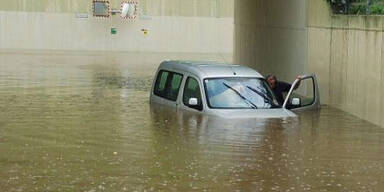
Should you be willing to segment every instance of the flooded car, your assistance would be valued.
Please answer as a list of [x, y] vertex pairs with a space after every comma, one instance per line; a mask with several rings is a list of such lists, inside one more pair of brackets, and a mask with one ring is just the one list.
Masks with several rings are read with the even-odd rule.
[[293, 117], [297, 116], [291, 111], [300, 110], [315, 110], [320, 108], [320, 100], [316, 77], [315, 75], [303, 75], [300, 87], [294, 91], [294, 88], [299, 81], [295, 80], [292, 84], [292, 88], [287, 94], [283, 105], [279, 105], [272, 91], [263, 76], [255, 70], [244, 66], [218, 63], [212, 62], [186, 61], [163, 61], [158, 68], [151, 90], [150, 99], [151, 104], [158, 104], [179, 110], [180, 109], [198, 112], [205, 114], [229, 118], [255, 118], [276, 118]]

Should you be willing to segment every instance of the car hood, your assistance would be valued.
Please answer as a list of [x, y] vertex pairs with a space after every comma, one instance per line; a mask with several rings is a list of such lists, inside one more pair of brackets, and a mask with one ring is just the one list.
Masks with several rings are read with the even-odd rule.
[[295, 114], [289, 110], [281, 108], [277, 109], [213, 109], [209, 111], [209, 114], [216, 116], [227, 118], [279, 118], [296, 117], [296, 114]]

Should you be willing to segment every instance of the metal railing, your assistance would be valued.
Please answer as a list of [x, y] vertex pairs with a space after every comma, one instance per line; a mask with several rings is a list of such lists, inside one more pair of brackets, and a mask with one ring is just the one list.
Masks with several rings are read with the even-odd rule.
[[384, 0], [327, 0], [330, 2], [332, 9], [335, 14], [351, 14], [356, 15], [354, 14], [361, 15], [384, 15]]

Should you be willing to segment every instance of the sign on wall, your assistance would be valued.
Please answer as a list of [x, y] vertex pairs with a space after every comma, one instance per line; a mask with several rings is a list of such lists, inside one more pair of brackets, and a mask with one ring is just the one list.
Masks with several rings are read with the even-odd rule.
[[121, 18], [128, 19], [135, 19], [137, 17], [138, 11], [138, 2], [134, 1], [123, 1], [121, 4]]
[[110, 15], [110, 8], [109, 1], [103, 0], [93, 0], [93, 16], [98, 17], [109, 17]]

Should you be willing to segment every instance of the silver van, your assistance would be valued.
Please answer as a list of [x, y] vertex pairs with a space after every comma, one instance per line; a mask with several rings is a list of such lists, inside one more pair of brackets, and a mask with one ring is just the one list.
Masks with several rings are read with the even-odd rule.
[[151, 105], [158, 104], [172, 108], [193, 111], [200, 113], [228, 118], [237, 118], [241, 117], [248, 118], [277, 118], [292, 117], [297, 116], [291, 111], [300, 110], [312, 110], [320, 108], [320, 101], [316, 77], [315, 75], [303, 75], [301, 85], [296, 90], [292, 90], [299, 81], [294, 81], [291, 89], [287, 95], [283, 105], [279, 105], [274, 95], [264, 77], [256, 71], [245, 66], [225, 64], [210, 62], [186, 61], [165, 61], [160, 64], [158, 69], [151, 89], [150, 98]]

